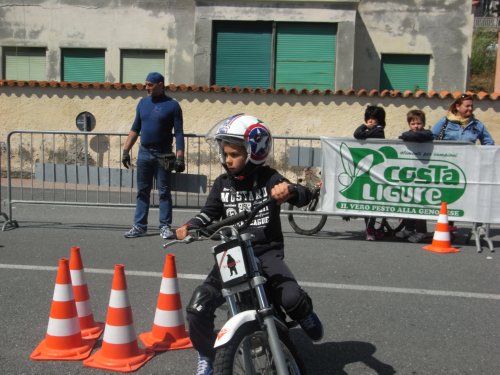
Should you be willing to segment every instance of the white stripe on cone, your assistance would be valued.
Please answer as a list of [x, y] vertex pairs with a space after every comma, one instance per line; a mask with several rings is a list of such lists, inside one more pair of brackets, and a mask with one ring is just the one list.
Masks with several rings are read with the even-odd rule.
[[107, 343], [114, 344], [127, 344], [136, 340], [137, 339], [133, 325], [127, 326], [115, 326], [106, 324], [103, 337], [103, 341]]
[[123, 308], [130, 307], [130, 302], [128, 296], [128, 294], [126, 290], [113, 290], [112, 288], [110, 296], [109, 307], [118, 308]]
[[177, 327], [183, 325], [184, 323], [181, 310], [168, 311], [164, 310], [156, 309], [154, 320], [154, 324], [158, 326], [165, 327]]
[[80, 327], [78, 317], [63, 319], [49, 318], [48, 326], [47, 330], [47, 334], [53, 336], [70, 336], [80, 332]]
[[173, 278], [167, 278], [163, 277], [162, 280], [160, 289], [160, 293], [163, 294], [178, 294], [179, 292], [178, 280]]
[[92, 314], [91, 306], [89, 302], [89, 300], [84, 300], [86, 301], [76, 302], [76, 306], [79, 318], [80, 317], [84, 317], [88, 316]]
[[446, 214], [440, 214], [438, 217], [438, 222], [441, 223], [448, 223], [448, 215]]
[[55, 285], [53, 297], [53, 301], [63, 302], [67, 302], [73, 300], [74, 298], [72, 287], [70, 284], [58, 284], [56, 283]]
[[84, 274], [81, 270], [70, 270], [72, 285], [75, 286], [79, 286], [86, 285], [86, 282]]
[[434, 236], [433, 235], [434, 240], [445, 241], [450, 242], [450, 233], [448, 232], [435, 231]]

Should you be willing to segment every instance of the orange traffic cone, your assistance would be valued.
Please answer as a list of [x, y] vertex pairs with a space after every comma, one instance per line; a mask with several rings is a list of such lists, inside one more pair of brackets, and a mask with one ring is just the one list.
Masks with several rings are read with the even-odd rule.
[[59, 265], [50, 313], [46, 337], [30, 355], [30, 359], [35, 360], [80, 360], [88, 357], [94, 345], [96, 340], [83, 340], [81, 334], [77, 311], [71, 284], [71, 278], [69, 268], [69, 262], [67, 258], [63, 258], [59, 260]]
[[162, 281], [158, 298], [156, 311], [152, 327], [152, 331], [139, 334], [139, 337], [145, 346], [156, 351], [165, 351], [169, 350], [191, 348], [192, 344], [186, 331], [183, 316], [175, 263], [175, 255], [171, 254], [167, 254], [164, 268]]
[[150, 350], [139, 349], [133, 323], [133, 317], [127, 291], [127, 287], [124, 270], [124, 265], [118, 263], [115, 267], [106, 321], [102, 343], [102, 347], [90, 357], [83, 361], [84, 366], [89, 367], [121, 372], [131, 372], [138, 369], [154, 356], [154, 352]]
[[90, 301], [90, 297], [85, 277], [83, 265], [80, 254], [80, 249], [77, 245], [70, 248], [70, 259], [69, 263], [71, 278], [80, 325], [81, 332], [83, 339], [97, 339], [102, 333], [104, 329], [104, 322], [95, 322], [92, 311]]
[[448, 221], [447, 206], [446, 202], [442, 202], [441, 208], [433, 238], [432, 244], [423, 247], [424, 250], [440, 253], [446, 253], [459, 252], [460, 250], [451, 246], [451, 242]]

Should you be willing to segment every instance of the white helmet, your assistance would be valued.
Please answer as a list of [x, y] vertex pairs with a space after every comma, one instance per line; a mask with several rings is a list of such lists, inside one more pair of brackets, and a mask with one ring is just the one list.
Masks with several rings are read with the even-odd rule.
[[225, 164], [223, 153], [223, 143], [225, 142], [242, 145], [247, 150], [247, 157], [246, 164], [249, 160], [252, 164], [259, 165], [264, 163], [271, 151], [272, 145], [272, 136], [268, 127], [260, 120], [253, 116], [245, 114], [237, 114], [220, 121], [208, 132], [206, 137], [208, 141], [216, 140], [218, 144], [221, 163]]

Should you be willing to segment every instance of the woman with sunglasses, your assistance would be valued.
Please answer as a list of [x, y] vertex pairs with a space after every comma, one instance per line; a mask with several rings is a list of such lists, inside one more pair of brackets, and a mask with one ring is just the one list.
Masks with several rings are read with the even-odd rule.
[[473, 112], [473, 95], [464, 94], [454, 100], [449, 107], [447, 115], [439, 120], [432, 128], [434, 139], [439, 140], [467, 141], [473, 143], [479, 142], [483, 145], [494, 145], [494, 141], [483, 123], [474, 117]]

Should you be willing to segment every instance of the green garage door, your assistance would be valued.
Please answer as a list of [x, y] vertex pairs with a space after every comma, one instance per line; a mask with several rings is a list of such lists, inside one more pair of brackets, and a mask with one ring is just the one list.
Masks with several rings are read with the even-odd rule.
[[323, 90], [334, 89], [335, 76], [336, 24], [308, 23], [277, 23], [276, 64], [276, 79], [275, 88], [318, 89]]
[[147, 73], [155, 71], [164, 74], [165, 68], [165, 51], [161, 50], [156, 51], [148, 50], [122, 50], [121, 55], [121, 70], [122, 74], [121, 81], [123, 83], [144, 83]]
[[271, 86], [272, 39], [272, 23], [268, 22], [216, 22], [214, 25], [214, 60], [212, 65], [213, 69], [212, 73], [213, 77], [212, 82], [221, 86], [257, 87], [266, 88]]
[[4, 76], [6, 80], [33, 80], [42, 81], [46, 80], [46, 48], [8, 47], [3, 48], [4, 60]]
[[382, 65], [380, 81], [380, 90], [386, 89], [404, 91], [408, 90], [413, 91], [421, 90], [428, 91], [428, 80], [430, 55], [408, 55], [384, 54], [382, 57]]
[[104, 62], [105, 52], [103, 49], [62, 49], [62, 72], [63, 70], [62, 80], [69, 82], [105, 82], [105, 60]]

